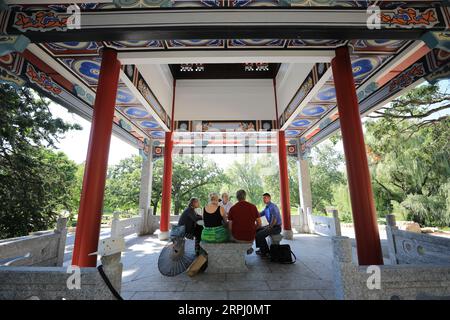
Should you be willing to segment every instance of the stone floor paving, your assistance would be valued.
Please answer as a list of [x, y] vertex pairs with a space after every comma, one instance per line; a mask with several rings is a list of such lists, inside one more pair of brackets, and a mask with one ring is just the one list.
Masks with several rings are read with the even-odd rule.
[[[132, 235], [125, 238], [127, 250], [122, 254], [123, 272], [123, 278], [121, 294], [125, 300], [186, 299], [196, 300], [221, 299], [235, 299], [239, 300], [252, 299], [321, 299], [334, 299], [331, 238], [309, 234], [296, 234], [293, 240], [282, 239], [282, 243], [289, 244], [297, 257], [297, 262], [292, 265], [286, 265], [276, 264], [262, 259], [254, 253], [246, 257], [246, 262], [250, 271], [244, 273], [212, 274], [207, 271], [191, 278], [185, 274], [172, 277], [164, 277], [158, 270], [158, 258], [161, 250], [168, 242], [158, 240], [157, 235], [139, 237]], [[74, 234], [68, 234], [64, 265], [69, 265], [74, 241]], [[355, 247], [353, 229], [343, 228], [342, 234], [351, 238]], [[384, 231], [380, 233], [383, 251], [386, 251], [386, 239]], [[105, 228], [101, 230], [100, 238], [110, 237], [110, 230]], [[356, 251], [354, 247], [353, 258], [356, 262]]]
[[133, 300], [182, 299], [201, 300], [218, 299], [222, 300], [229, 299], [245, 300], [250, 299], [308, 299], [321, 300], [334, 298], [334, 293], [332, 279], [332, 262], [331, 239], [315, 235], [295, 234], [294, 240], [283, 240], [282, 243], [290, 244], [292, 251], [297, 255], [297, 262], [292, 265], [285, 265], [275, 264], [261, 258], [253, 253], [245, 258], [250, 271], [243, 273], [212, 274], [207, 271], [191, 278], [185, 274], [172, 277], [165, 277], [159, 273], [157, 264], [160, 251], [167, 242], [157, 240], [157, 236], [136, 237], [127, 241], [127, 248], [122, 257], [124, 267], [122, 288], [121, 293], [124, 298]]

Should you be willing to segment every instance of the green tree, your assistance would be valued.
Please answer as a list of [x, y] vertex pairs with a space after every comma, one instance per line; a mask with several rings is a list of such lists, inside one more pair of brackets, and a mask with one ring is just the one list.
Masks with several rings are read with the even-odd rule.
[[440, 91], [439, 85], [425, 85], [412, 90], [406, 95], [395, 100], [392, 104], [373, 114], [370, 118], [377, 118], [366, 123], [366, 140], [369, 148], [369, 158], [377, 205], [377, 209], [383, 213], [392, 213], [394, 203], [398, 203], [405, 212], [407, 217], [423, 225], [447, 225], [450, 218], [450, 211], [448, 193], [443, 189], [450, 181], [450, 119], [448, 115], [450, 96]]
[[[204, 204], [208, 199], [208, 193], [216, 191], [220, 191], [220, 184], [224, 179], [223, 172], [218, 168], [214, 162], [205, 160], [198, 156], [189, 157], [187, 156], [175, 156], [173, 160], [172, 181], [172, 202], [173, 212], [178, 215], [184, 208], [189, 199], [194, 196], [199, 198]], [[121, 160], [117, 165], [109, 167], [105, 192], [104, 211], [137, 211], [139, 204], [140, 183], [142, 159], [139, 155]], [[163, 159], [155, 159], [153, 166], [153, 176], [151, 204], [156, 215], [162, 194]]]
[[173, 206], [173, 211], [176, 215], [181, 213], [191, 197], [195, 196], [199, 198], [202, 204], [207, 203], [209, 193], [214, 192], [219, 192], [222, 184], [226, 178], [220, 168], [218, 168], [215, 162], [201, 157], [202, 156], [175, 156], [173, 164], [172, 186]]
[[28, 89], [16, 90], [3, 83], [0, 87], [0, 231], [0, 238], [26, 235], [30, 232], [47, 229], [53, 225], [57, 217], [58, 211], [69, 208], [70, 204], [70, 190], [74, 181], [76, 169], [76, 165], [60, 152], [55, 153], [45, 147], [54, 147], [59, 138], [68, 130], [81, 128], [77, 125], [71, 125], [58, 118], [53, 118], [48, 108], [48, 102]]
[[140, 183], [142, 163], [142, 158], [139, 156], [133, 156], [121, 160], [117, 165], [110, 166], [108, 169], [107, 178], [105, 189], [104, 211], [132, 211], [137, 212], [139, 205]]
[[78, 164], [77, 167], [75, 174], [75, 180], [69, 192], [70, 196], [70, 198], [67, 211], [68, 210], [70, 213], [69, 220], [73, 220], [75, 215], [77, 214], [79, 207], [83, 179], [84, 175], [84, 171], [85, 165], [83, 162], [82, 164]]
[[[260, 208], [262, 205], [262, 194], [267, 191], [271, 190], [264, 190], [263, 175], [273, 175], [272, 168], [268, 167], [264, 167], [264, 173], [261, 162], [258, 162], [255, 157], [247, 156], [244, 162], [234, 161], [227, 170], [226, 173], [230, 181], [228, 189], [234, 191], [230, 193], [233, 197], [237, 190], [242, 189], [246, 191], [247, 195], [247, 200]], [[275, 199], [279, 196], [278, 195], [274, 195]]]
[[336, 145], [339, 139], [331, 139], [315, 147], [313, 151], [313, 160], [310, 166], [311, 184], [313, 207], [313, 211], [317, 212], [326, 213], [326, 207], [334, 204], [334, 190], [339, 186], [346, 185], [346, 179], [342, 167], [344, 160], [343, 154], [337, 150]]
[[162, 197], [162, 189], [163, 167], [163, 158], [159, 158], [154, 160], [153, 165], [153, 175], [152, 186], [151, 205], [153, 209], [153, 213], [155, 216], [158, 211], [158, 207], [160, 203], [160, 201]]
[[[280, 180], [278, 160], [276, 156], [270, 155], [263, 155], [259, 160], [259, 162], [266, 171], [271, 172], [271, 174], [263, 175], [264, 187], [265, 192], [270, 193], [272, 197], [272, 201], [276, 203], [280, 203]], [[297, 159], [294, 157], [288, 157], [288, 173], [290, 193], [290, 199], [291, 207], [297, 208], [300, 206], [299, 201], [299, 191], [298, 168]], [[272, 170], [267, 170], [269, 166]], [[291, 214], [295, 214], [295, 212], [291, 212]]]

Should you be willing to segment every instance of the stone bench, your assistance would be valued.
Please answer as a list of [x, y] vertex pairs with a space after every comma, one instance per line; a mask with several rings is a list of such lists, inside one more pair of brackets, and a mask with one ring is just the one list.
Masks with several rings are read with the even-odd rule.
[[247, 251], [252, 245], [251, 243], [236, 243], [232, 242], [224, 243], [207, 243], [202, 241], [200, 245], [206, 252], [208, 256], [208, 266], [206, 271], [212, 273], [231, 273], [244, 272], [248, 271], [245, 260], [245, 258]]
[[278, 234], [274, 235], [271, 235], [269, 236], [270, 240], [269, 246], [271, 244], [275, 244], [279, 245], [280, 243], [283, 238], [282, 234]]

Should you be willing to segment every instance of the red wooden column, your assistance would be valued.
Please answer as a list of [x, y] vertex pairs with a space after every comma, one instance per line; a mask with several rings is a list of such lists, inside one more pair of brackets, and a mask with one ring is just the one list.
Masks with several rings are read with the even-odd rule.
[[293, 235], [291, 227], [290, 197], [289, 182], [288, 171], [287, 154], [287, 150], [285, 136], [285, 131], [280, 130], [278, 133], [278, 143], [280, 179], [280, 196], [281, 206], [283, 225], [283, 236], [287, 239], [292, 239]]
[[332, 62], [332, 68], [336, 92], [336, 95], [346, 163], [354, 224], [358, 258], [360, 265], [382, 265], [383, 261], [375, 208], [368, 164], [362, 127], [349, 52], [347, 47], [336, 48], [336, 55]]
[[173, 85], [172, 113], [171, 122], [171, 126], [170, 131], [165, 133], [164, 161], [163, 170], [162, 198], [161, 205], [161, 211], [160, 228], [159, 239], [163, 240], [167, 240], [169, 237], [169, 225], [171, 205], [172, 172], [173, 133], [174, 121], [175, 100], [176, 88], [176, 80], [174, 80]]
[[82, 267], [96, 267], [97, 255], [89, 255], [97, 250], [98, 246], [103, 202], [105, 184], [109, 151], [112, 129], [118, 83], [120, 67], [120, 63], [117, 59], [117, 55], [116, 51], [109, 49], [105, 49], [102, 54], [102, 60], [97, 91], [95, 101], [88, 149], [82, 188], [72, 264]]
[[161, 209], [160, 230], [159, 239], [164, 240], [168, 240], [169, 222], [170, 218], [171, 200], [172, 174], [172, 157], [173, 145], [172, 132], [165, 132], [164, 162], [163, 169], [163, 177], [162, 194]]
[[279, 130], [279, 124], [278, 105], [277, 98], [276, 81], [277, 80], [273, 79], [273, 84], [275, 104], [276, 124], [278, 131], [278, 137], [277, 135], [278, 143], [279, 166], [280, 174], [280, 196], [283, 225], [283, 234], [284, 238], [289, 239], [293, 239], [293, 234], [291, 226], [290, 198], [288, 168], [285, 135], [284, 131]]

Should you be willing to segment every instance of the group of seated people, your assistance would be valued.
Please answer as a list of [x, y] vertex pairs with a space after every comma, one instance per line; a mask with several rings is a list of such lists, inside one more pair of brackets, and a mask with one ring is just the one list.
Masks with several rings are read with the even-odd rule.
[[[246, 201], [246, 193], [243, 189], [236, 192], [237, 203], [233, 204], [229, 199], [229, 195], [225, 192], [220, 199], [218, 193], [211, 193], [209, 197], [209, 202], [203, 209], [202, 215], [197, 212], [200, 205], [198, 198], [191, 198], [187, 207], [179, 218], [178, 226], [185, 226], [186, 234], [188, 238], [195, 238], [196, 248], [196, 253], [199, 254], [200, 250], [200, 241], [215, 243], [227, 242], [232, 241], [252, 244], [254, 240], [258, 249], [256, 253], [263, 257], [268, 257], [269, 253], [269, 248], [266, 238], [267, 236], [281, 233], [281, 226], [282, 222], [279, 209], [276, 204], [272, 203], [270, 194], [266, 193], [262, 195], [266, 207], [260, 213], [254, 204]], [[263, 227], [261, 219], [264, 215], [268, 224]], [[248, 252], [250, 254], [254, 250], [250, 248]]]

